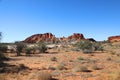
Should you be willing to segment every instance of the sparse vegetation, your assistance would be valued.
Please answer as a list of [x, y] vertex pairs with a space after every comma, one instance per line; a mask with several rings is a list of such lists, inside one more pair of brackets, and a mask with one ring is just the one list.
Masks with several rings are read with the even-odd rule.
[[97, 70], [101, 69], [97, 66], [99, 65], [94, 65], [93, 64], [92, 69]]
[[0, 61], [9, 60], [9, 59], [4, 53], [0, 53]]
[[32, 54], [34, 49], [32, 47], [28, 47], [25, 49], [26, 55], [26, 56], [30, 56], [30, 54]]
[[76, 45], [78, 48], [82, 50], [82, 52], [86, 53], [90, 53], [93, 52], [94, 48], [93, 50], [93, 46], [92, 43], [88, 40], [82, 40], [78, 42], [77, 41]]
[[64, 64], [59, 64], [57, 67], [58, 70], [66, 70], [67, 69]]
[[73, 69], [75, 72], [89, 72], [88, 68], [84, 66], [78, 66]]
[[[54, 48], [49, 48], [49, 46], [47, 44], [42, 42], [37, 44], [38, 43], [33, 44], [33, 43], [26, 43], [17, 42], [14, 44], [12, 43], [12, 48], [11, 48], [7, 50], [6, 46], [10, 45], [9, 47], [11, 47], [11, 45], [8, 43], [1, 43], [0, 46], [0, 79], [7, 80], [12, 80], [16, 78], [16, 76], [18, 80], [27, 80], [25, 79], [32, 80], [52, 80], [67, 79], [65, 80], [79, 79], [78, 76], [82, 79], [99, 79], [101, 77], [100, 79], [103, 80], [105, 79], [108, 80], [119, 80], [120, 78], [119, 68], [120, 66], [120, 62], [119, 55], [120, 57], [119, 47], [120, 47], [118, 43], [110, 43], [111, 44], [109, 47], [109, 43], [98, 42], [93, 42], [86, 40], [81, 40], [80, 42], [74, 43], [74, 41], [72, 42], [62, 42], [58, 44], [54, 44], [50, 43], [49, 45], [54, 45]], [[14, 53], [9, 52], [9, 50], [14, 49], [15, 46], [17, 50], [17, 55], [20, 57], [16, 57]], [[35, 54], [34, 56], [34, 53], [44, 53], [47, 51], [48, 54]], [[26, 57], [25, 54], [28, 56], [33, 56], [31, 57]], [[108, 69], [109, 73], [105, 73]], [[103, 55], [102, 53], [103, 50], [105, 50]], [[84, 53], [91, 53], [89, 54], [82, 54]], [[3, 75], [7, 76], [8, 77], [3, 77]], [[8, 52], [7, 55], [6, 54], [6, 50]], [[10, 56], [10, 61], [9, 58], [7, 56]], [[11, 75], [16, 75], [12, 77], [11, 76]], [[53, 78], [57, 78], [58, 79], [53, 79]], [[59, 49], [60, 51], [56, 50]], [[24, 55], [22, 56], [19, 55]], [[9, 61], [4, 61], [7, 60]], [[103, 75], [104, 77], [101, 76]], [[97, 71], [97, 75], [96, 73]]]
[[109, 80], [119, 80], [120, 78], [120, 71], [118, 70], [116, 71], [114, 71], [107, 73], [107, 77], [109, 77]]
[[17, 56], [21, 56], [21, 54], [24, 48], [25, 49], [26, 48], [26, 44], [21, 42], [17, 42], [19, 43], [14, 43], [16, 44]]
[[45, 43], [41, 42], [39, 43], [38, 44], [38, 48], [41, 53], [45, 53], [47, 49], [47, 47]]
[[4, 53], [7, 51], [7, 46], [2, 44], [0, 44], [0, 51]]
[[78, 48], [79, 49], [84, 53], [91, 53], [95, 51], [103, 51], [104, 50], [102, 46], [102, 43], [96, 42], [92, 42], [88, 40], [81, 40], [74, 45], [75, 46], [77, 47], [77, 52], [78, 50], [79, 52]]
[[76, 58], [79, 60], [84, 60], [84, 58], [80, 56], [81, 57]]
[[[4, 65], [5, 65], [3, 61], [8, 60], [10, 59], [2, 52], [6, 52], [5, 49], [6, 51], [6, 47], [2, 47], [4, 46], [0, 43], [0, 67], [4, 67]], [[2, 33], [0, 31], [0, 42], [2, 38]]]
[[50, 73], [46, 72], [39, 72], [38, 75], [38, 80], [52, 80], [52, 75]]
[[94, 51], [104, 51], [104, 49], [102, 45], [103, 44], [99, 42], [95, 42], [92, 44], [94, 48]]
[[51, 60], [52, 61], [57, 61], [57, 58], [56, 57], [52, 57]]

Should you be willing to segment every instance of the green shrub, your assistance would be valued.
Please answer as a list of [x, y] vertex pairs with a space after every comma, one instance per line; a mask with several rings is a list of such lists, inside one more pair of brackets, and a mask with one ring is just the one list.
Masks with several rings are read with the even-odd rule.
[[17, 56], [20, 56], [22, 51], [24, 51], [22, 50], [26, 48], [26, 44], [21, 42], [17, 42], [19, 43], [14, 43], [16, 44]]
[[30, 56], [30, 54], [34, 53], [31, 51], [35, 50], [31, 47], [29, 47], [25, 49], [25, 52], [27, 56]]
[[38, 76], [38, 80], [52, 80], [52, 75], [50, 73], [46, 72], [39, 72]]
[[5, 53], [7, 50], [7, 46], [6, 45], [0, 44], [0, 51]]
[[47, 49], [47, 47], [45, 43], [41, 42], [39, 43], [38, 44], [38, 48], [41, 53], [45, 53]]
[[88, 40], [81, 40], [74, 45], [75, 46], [76, 46], [78, 51], [80, 48], [82, 52], [85, 53], [92, 53], [94, 51], [103, 51], [104, 50], [102, 44], [103, 43], [97, 42], [92, 42]]
[[78, 48], [82, 50], [82, 52], [86, 53], [93, 52], [94, 48], [93, 49], [93, 44], [88, 40], [82, 40], [78, 42], [77, 41], [76, 45]]
[[97, 51], [103, 51], [104, 49], [102, 45], [102, 43], [98, 42], [94, 42], [96, 43], [93, 43], [94, 50]]
[[9, 60], [9, 59], [4, 53], [0, 53], [0, 61]]

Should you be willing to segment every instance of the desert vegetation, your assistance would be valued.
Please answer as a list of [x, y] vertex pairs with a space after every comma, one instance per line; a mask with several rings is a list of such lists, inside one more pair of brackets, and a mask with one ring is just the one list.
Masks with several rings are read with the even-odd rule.
[[[19, 42], [10, 44], [6, 44], [0, 43], [0, 80], [119, 80], [120, 78], [120, 70], [119, 72], [120, 66], [120, 55], [119, 50], [120, 46], [120, 42], [109, 42], [105, 41], [101, 42], [94, 42], [87, 40], [81, 40], [77, 42], [73, 43], [74, 41], [73, 39], [72, 41], [66, 42], [54, 43], [47, 43], [43, 42], [37, 43], [29, 43]], [[8, 49], [8, 45], [13, 47], [10, 48], [11, 50]], [[10, 51], [13, 50], [15, 51]]]

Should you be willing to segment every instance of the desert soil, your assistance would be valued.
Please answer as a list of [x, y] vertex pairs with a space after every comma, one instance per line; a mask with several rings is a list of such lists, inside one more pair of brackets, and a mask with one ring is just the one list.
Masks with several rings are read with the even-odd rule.
[[[18, 65], [23, 64], [27, 67], [29, 68], [29, 70], [25, 70], [18, 73], [14, 73], [2, 74], [1, 75], [5, 76], [4, 80], [38, 80], [39, 72], [44, 71], [42, 72], [46, 71], [50, 73], [54, 79], [55, 80], [115, 80], [114, 77], [116, 78], [117, 74], [114, 74], [115, 71], [116, 73], [119, 69], [120, 71], [119, 65], [120, 67], [120, 60], [119, 56], [110, 54], [107, 52], [97, 52], [93, 53], [85, 54], [81, 52], [73, 51], [57, 51], [53, 49], [52, 49], [47, 52], [49, 53], [34, 54], [31, 56], [21, 56], [17, 57], [13, 55], [15, 54], [9, 53], [9, 55], [11, 59], [10, 61], [5, 61], [5, 63], [6, 63], [14, 65]], [[87, 71], [79, 71], [79, 67], [82, 66], [83, 66], [87, 68]], [[62, 70], [60, 67], [61, 65], [63, 68]], [[54, 59], [52, 60], [53, 57], [55, 57], [55, 61]], [[93, 67], [97, 67], [97, 69], [95, 68]]]

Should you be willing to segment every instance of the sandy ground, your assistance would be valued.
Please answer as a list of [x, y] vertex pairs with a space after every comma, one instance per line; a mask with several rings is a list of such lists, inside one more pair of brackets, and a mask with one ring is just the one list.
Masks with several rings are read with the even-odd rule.
[[[44, 71], [46, 71], [50, 73], [55, 80], [116, 80], [113, 77], [117, 78], [116, 77], [117, 74], [114, 75], [114, 71], [118, 71], [120, 68], [119, 69], [120, 64], [120, 60], [119, 56], [108, 54], [110, 53], [102, 52], [96, 52], [92, 54], [84, 54], [80, 52], [72, 51], [58, 51], [58, 52], [54, 50], [49, 50], [48, 53], [39, 54], [35, 54], [31, 56], [23, 56], [17, 57], [10, 54], [9, 53], [11, 59], [10, 61], [6, 61], [6, 63], [14, 65], [24, 64], [25, 66], [29, 67], [29, 70], [26, 70], [19, 73], [15, 73], [1, 74], [2, 75], [7, 76], [3, 79], [6, 80], [38, 80], [39, 72]], [[80, 71], [79, 73], [78, 68], [78, 67], [82, 66], [86, 67], [88, 71], [82, 72]], [[97, 66], [98, 69], [94, 69], [93, 66]], [[62, 66], [63, 68], [64, 69], [60, 69], [59, 66]], [[52, 60], [53, 57], [57, 58], [54, 60]]]

